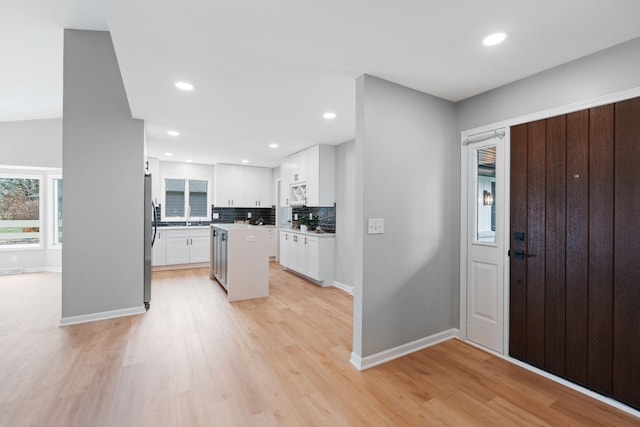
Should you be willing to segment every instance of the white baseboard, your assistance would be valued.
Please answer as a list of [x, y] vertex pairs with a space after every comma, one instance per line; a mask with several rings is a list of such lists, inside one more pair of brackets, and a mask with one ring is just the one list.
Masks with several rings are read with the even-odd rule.
[[333, 286], [344, 291], [353, 296], [353, 286], [346, 285], [337, 281], [333, 281]]
[[454, 328], [426, 337], [414, 341], [362, 358], [358, 355], [354, 353], [351, 354], [350, 363], [360, 371], [379, 365], [429, 347], [450, 339], [459, 338], [459, 330]]
[[48, 267], [44, 270], [47, 272], [60, 273], [62, 273], [62, 268], [60, 267]]
[[152, 266], [152, 271], [163, 271], [174, 270], [187, 269], [196, 268], [209, 267], [209, 262], [203, 262], [201, 263], [176, 264], [168, 265]]
[[66, 317], [62, 317], [58, 326], [65, 326], [96, 321], [109, 319], [128, 316], [132, 315], [143, 314], [146, 312], [144, 305], [141, 306], [109, 311], [94, 313], [83, 315]]

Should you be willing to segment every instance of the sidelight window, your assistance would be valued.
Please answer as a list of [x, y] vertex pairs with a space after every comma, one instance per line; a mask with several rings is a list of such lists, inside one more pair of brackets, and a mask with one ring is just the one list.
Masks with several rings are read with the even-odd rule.
[[496, 243], [496, 146], [491, 146], [482, 148], [476, 150], [477, 154], [476, 158], [477, 182], [477, 207], [476, 211], [477, 227], [476, 241], [481, 242], [492, 243]]

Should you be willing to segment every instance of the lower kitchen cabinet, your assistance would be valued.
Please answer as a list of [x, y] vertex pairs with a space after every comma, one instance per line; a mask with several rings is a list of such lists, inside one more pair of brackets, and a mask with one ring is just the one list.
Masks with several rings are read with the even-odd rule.
[[269, 229], [268, 227], [269, 245], [269, 257], [271, 258], [275, 258], [277, 254], [277, 236], [276, 229], [270, 227]]
[[209, 230], [205, 228], [186, 228], [160, 228], [157, 233], [152, 254], [152, 265], [156, 266], [204, 263], [209, 261]]
[[161, 266], [166, 264], [166, 232], [161, 229], [157, 229], [155, 239], [152, 248], [152, 266]]
[[289, 231], [281, 231], [280, 240], [280, 264], [286, 268], [304, 276], [323, 286], [332, 286], [334, 275], [334, 254], [335, 236], [331, 234], [323, 235], [316, 235], [312, 233], [308, 233]]

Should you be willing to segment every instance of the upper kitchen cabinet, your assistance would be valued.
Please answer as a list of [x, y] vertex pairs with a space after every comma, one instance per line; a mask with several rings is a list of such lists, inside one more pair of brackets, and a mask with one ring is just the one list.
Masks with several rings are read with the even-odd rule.
[[307, 206], [311, 207], [330, 206], [335, 205], [335, 147], [330, 145], [316, 145], [282, 159], [281, 170], [282, 175], [281, 180], [282, 189], [280, 202], [281, 206]]
[[219, 207], [271, 207], [271, 168], [242, 166], [240, 165], [217, 164], [215, 168], [215, 185], [214, 206]]
[[262, 167], [245, 167], [245, 201], [248, 207], [271, 207], [271, 169]]
[[291, 184], [303, 183], [307, 181], [308, 161], [307, 149], [294, 154], [291, 157], [290, 165], [291, 171]]
[[315, 145], [306, 150], [307, 152], [307, 199], [306, 206], [315, 207], [335, 206], [335, 146], [329, 145]]

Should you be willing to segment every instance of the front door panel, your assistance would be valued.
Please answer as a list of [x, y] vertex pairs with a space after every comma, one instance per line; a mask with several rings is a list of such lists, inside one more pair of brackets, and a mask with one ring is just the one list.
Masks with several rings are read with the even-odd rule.
[[512, 127], [511, 131], [510, 282], [510, 331], [509, 354], [514, 357], [634, 406], [640, 408], [640, 287], [640, 233], [637, 225], [640, 206], [640, 98]]

